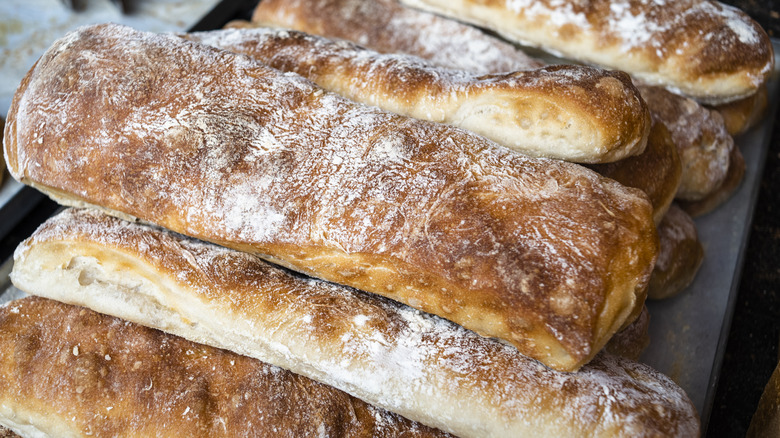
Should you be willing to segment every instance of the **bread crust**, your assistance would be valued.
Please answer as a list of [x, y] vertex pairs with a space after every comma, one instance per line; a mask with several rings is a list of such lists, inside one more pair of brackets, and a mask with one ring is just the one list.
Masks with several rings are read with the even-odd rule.
[[265, 28], [220, 30], [182, 35], [187, 39], [250, 56], [282, 71], [298, 73], [326, 89], [356, 101], [415, 118], [450, 124], [473, 131], [510, 148], [530, 155], [583, 163], [611, 162], [641, 153], [645, 147], [650, 127], [650, 114], [638, 91], [628, 76], [622, 73], [581, 66], [567, 65], [550, 66], [534, 70], [481, 76], [460, 70], [444, 69], [421, 59], [399, 54], [382, 54], [345, 41], [337, 41], [296, 31]]
[[65, 203], [88, 204], [157, 224], [178, 232], [256, 254], [301, 272], [389, 297], [452, 320], [485, 335], [505, 339], [526, 354], [560, 370], [575, 370], [592, 358], [618, 329], [632, 321], [641, 309], [657, 246], [651, 207], [645, 195], [574, 164], [519, 155], [468, 131], [389, 114], [328, 93], [296, 75], [284, 74], [242, 56], [182, 40], [176, 36], [146, 34], [113, 24], [80, 29], [55, 43], [24, 80], [12, 104], [5, 145], [13, 175]]
[[682, 168], [682, 177], [676, 199], [684, 201], [699, 201], [716, 192], [726, 179], [731, 166], [730, 157], [735, 146], [733, 138], [728, 132], [720, 114], [699, 104], [691, 99], [677, 96], [659, 87], [641, 86], [639, 88], [645, 101], [654, 109], [653, 116], [654, 120], [665, 124], [669, 129], [672, 139], [677, 146]]
[[704, 257], [704, 250], [699, 240], [695, 222], [679, 205], [673, 204], [658, 227], [660, 246], [659, 256], [656, 263], [656, 267], [651, 276], [648, 292], [648, 299], [662, 299], [674, 296], [683, 291], [694, 279], [700, 267]]
[[768, 90], [765, 83], [757, 92], [752, 95], [742, 99], [711, 107], [722, 116], [727, 130], [733, 137], [741, 134], [756, 126], [766, 113], [768, 106]]
[[[382, 53], [405, 53], [429, 60], [436, 65], [447, 68], [472, 72], [479, 75], [517, 71], [519, 65], [527, 66], [521, 70], [529, 70], [543, 67], [544, 63], [520, 51], [512, 44], [498, 40], [471, 26], [433, 14], [402, 6], [395, 0], [355, 1], [351, 0], [263, 0], [255, 7], [251, 20], [254, 25], [275, 26], [298, 30], [312, 34], [354, 42]], [[247, 27], [247, 22], [233, 21], [225, 27], [242, 28]]]
[[431, 11], [492, 30], [513, 41], [537, 47], [568, 58], [624, 71], [649, 84], [658, 85], [706, 103], [724, 103], [752, 95], [766, 82], [773, 67], [773, 51], [770, 39], [764, 30], [744, 12], [718, 2], [706, 0], [663, 0], [648, 2], [633, 0], [592, 0], [584, 2], [543, 0], [400, 0], [403, 4]]
[[733, 147], [730, 153], [729, 162], [729, 167], [726, 176], [722, 183], [704, 197], [693, 201], [677, 200], [678, 205], [688, 214], [694, 218], [707, 214], [728, 200], [737, 190], [741, 186], [746, 170], [746, 163], [739, 147]]
[[647, 194], [653, 207], [653, 216], [656, 224], [660, 224], [667, 211], [677, 195], [682, 179], [682, 166], [677, 147], [670, 133], [665, 124], [658, 122], [653, 124], [645, 151], [638, 156], [630, 157], [614, 163], [599, 164], [589, 166], [594, 170], [627, 186], [638, 188]]
[[214, 345], [267, 361], [334, 386], [390, 411], [461, 436], [521, 437], [526, 436], [697, 436], [699, 422], [689, 399], [672, 381], [644, 365], [602, 353], [576, 373], [554, 372], [503, 343], [477, 335], [453, 323], [372, 294], [301, 276], [264, 262], [254, 256], [189, 239], [158, 228], [128, 223], [91, 210], [66, 210], [47, 222], [16, 250], [12, 280], [20, 289], [166, 330], [195, 341]]
[[[438, 65], [483, 74], [493, 74], [506, 71], [539, 69], [544, 64], [501, 40], [465, 24], [426, 12], [402, 6], [393, 0], [379, 0], [363, 3], [358, 7], [350, 0], [265, 0], [256, 7], [253, 18], [256, 22], [292, 28], [329, 37], [347, 39], [385, 53], [406, 53], [425, 58]], [[665, 123], [678, 150], [683, 169], [677, 198], [681, 200], [701, 200], [713, 194], [726, 178], [729, 167], [729, 152], [733, 147], [733, 141], [721, 116], [691, 99], [670, 92], [661, 87], [638, 83], [637, 86], [647, 104], [654, 121]], [[646, 173], [660, 172], [649, 164]]]
[[81, 437], [97, 436], [154, 437], [291, 437], [314, 436], [345, 437], [451, 437], [444, 433], [367, 404], [338, 390], [257, 360], [194, 342], [84, 308], [38, 297], [26, 297], [0, 307], [0, 348], [7, 353], [0, 356], [3, 383], [0, 388], [0, 422], [22, 436]]

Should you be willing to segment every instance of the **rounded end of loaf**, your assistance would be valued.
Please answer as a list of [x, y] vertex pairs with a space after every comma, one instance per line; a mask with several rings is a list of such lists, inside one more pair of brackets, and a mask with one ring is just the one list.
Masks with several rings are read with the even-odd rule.
[[698, 236], [695, 224], [690, 216], [677, 205], [673, 205], [664, 217], [658, 228], [660, 246], [659, 255], [649, 283], [648, 292], [648, 298], [657, 300], [671, 297], [683, 291], [693, 280], [703, 260], [704, 254], [703, 248]]
[[461, 103], [448, 122], [478, 133], [512, 149], [532, 156], [557, 159], [579, 163], [605, 163], [640, 154], [645, 149], [651, 125], [650, 113], [639, 92], [625, 73], [582, 66], [556, 65], [535, 70], [481, 77], [480, 82], [469, 91], [470, 98]]
[[728, 200], [740, 186], [744, 178], [746, 168], [746, 164], [743, 156], [738, 146], [735, 145], [732, 149], [729, 156], [729, 167], [726, 175], [721, 184], [713, 191], [703, 198], [693, 201], [685, 201], [683, 200], [677, 201], [681, 208], [694, 218], [707, 214]]
[[677, 23], [678, 29], [664, 31], [660, 74], [679, 78], [664, 85], [668, 88], [707, 104], [722, 104], [747, 98], [760, 90], [769, 78], [774, 64], [774, 54], [770, 38], [761, 26], [742, 11], [718, 2], [707, 1], [699, 3], [684, 13]]
[[744, 12], [714, 1], [704, 0], [654, 1], [639, 4], [635, 2], [598, 0], [580, 4], [555, 2], [548, 0], [533, 2], [487, 2], [463, 1], [453, 5], [442, 0], [403, 0], [404, 5], [421, 8], [490, 29], [517, 43], [539, 48], [552, 54], [592, 64], [625, 71], [637, 78], [652, 84], [661, 86], [708, 104], [724, 103], [749, 96], [767, 81], [773, 65], [773, 51], [770, 39], [764, 30]]
[[712, 106], [711, 108], [719, 113], [722, 117], [726, 128], [729, 134], [733, 136], [740, 135], [758, 124], [766, 112], [768, 105], [768, 91], [766, 85], [763, 85], [757, 92], [745, 98], [725, 104]]
[[[20, 166], [20, 159], [19, 155], [20, 151], [17, 140], [17, 116], [21, 103], [19, 102], [25, 98], [25, 93], [29, 85], [32, 75], [37, 65], [37, 61], [22, 80], [14, 95], [5, 121], [0, 120], [4, 126], [0, 125], [0, 132], [3, 132], [3, 153], [6, 167], [13, 178], [19, 181], [23, 181], [24, 176]], [[0, 175], [0, 182], [2, 179], [2, 175]]]
[[662, 122], [655, 122], [652, 127], [647, 146], [642, 154], [613, 163], [602, 164], [589, 166], [594, 170], [605, 176], [615, 180], [624, 185], [642, 190], [648, 197], [653, 207], [653, 216], [655, 223], [659, 224], [677, 194], [682, 179], [682, 169], [679, 154], [676, 146], [667, 127]]
[[682, 169], [682, 175], [676, 198], [683, 201], [694, 201], [703, 199], [718, 188], [726, 178], [729, 167], [729, 156], [735, 147], [733, 138], [728, 132], [720, 114], [700, 104], [692, 99], [672, 93], [662, 87], [641, 85], [640, 89], [643, 97], [650, 108], [654, 119], [666, 126], [677, 149]]

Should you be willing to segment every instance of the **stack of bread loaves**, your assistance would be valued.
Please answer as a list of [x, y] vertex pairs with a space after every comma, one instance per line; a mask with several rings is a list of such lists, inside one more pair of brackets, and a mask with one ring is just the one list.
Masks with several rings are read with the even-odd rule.
[[[533, 45], [557, 54], [579, 55], [575, 62], [614, 59], [616, 64], [599, 64], [629, 71], [652, 115], [653, 125], [664, 124], [676, 148], [682, 172], [677, 177], [668, 153], [663, 163], [651, 157], [632, 157], [630, 162], [595, 167], [624, 184], [647, 191], [656, 208], [656, 222], [666, 227], [661, 219], [668, 206], [669, 192], [686, 214], [696, 216], [709, 212], [729, 197], [741, 183], [745, 163], [731, 136], [745, 131], [759, 119], [766, 105], [766, 81], [773, 63], [772, 47], [764, 31], [743, 13], [722, 4], [706, 1], [676, 2], [667, 9], [664, 2], [496, 2], [415, 2], [460, 21], [403, 6], [395, 0], [357, 2], [350, 0], [268, 0], [260, 3], [253, 14], [253, 23], [235, 22], [230, 27], [270, 26], [294, 29], [327, 37], [352, 41], [383, 53], [404, 53], [414, 55], [444, 68], [468, 71], [480, 75], [540, 69], [545, 63], [529, 56], [514, 45], [462, 22], [474, 22], [503, 35], [518, 34], [530, 26], [529, 35], [542, 39]], [[695, 273], [700, 263], [684, 263], [694, 271], [679, 270], [670, 281], [654, 281], [650, 297], [665, 297], [680, 292]], [[670, 233], [662, 233], [661, 252], [682, 253], [675, 242], [662, 238]], [[686, 242], [698, 242], [693, 221], [683, 218], [689, 224]], [[500, 18], [482, 21], [471, 16], [485, 14], [487, 9]], [[567, 52], [552, 43], [583, 45]], [[663, 82], [664, 73], [641, 73], [646, 70], [665, 72], [678, 78]], [[682, 96], [679, 90], [704, 88]], [[632, 70], [621, 64], [629, 57]], [[514, 42], [534, 41], [515, 37]]]
[[[671, 261], [659, 277], [665, 241], [677, 240], [691, 218], [673, 203], [685, 171], [674, 126], [661, 121], [628, 74], [586, 66], [542, 65], [488, 74], [443, 66], [391, 50], [373, 51], [351, 43], [288, 30], [253, 28], [190, 34], [149, 34], [115, 24], [84, 27], [56, 41], [24, 78], [14, 98], [4, 134], [6, 160], [12, 176], [70, 207], [47, 221], [16, 250], [12, 281], [33, 296], [0, 307], [0, 348], [8, 353], [0, 358], [0, 424], [23, 436], [449, 436], [698, 436], [699, 418], [686, 394], [667, 377], [634, 360], [646, 341], [647, 313], [643, 305], [651, 285], [663, 291], [696, 268]], [[434, 16], [387, 2], [318, 1], [335, 27], [344, 11], [376, 7], [416, 17]], [[315, 5], [267, 0], [260, 4], [289, 19]], [[482, 52], [523, 54], [490, 36]], [[446, 26], [470, 27], [437, 17]]]

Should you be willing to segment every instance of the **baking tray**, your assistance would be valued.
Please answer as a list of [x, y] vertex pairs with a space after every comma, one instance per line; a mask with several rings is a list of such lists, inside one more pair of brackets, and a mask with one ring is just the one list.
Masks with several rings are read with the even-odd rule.
[[[778, 107], [778, 98], [780, 61], [776, 60], [774, 72], [768, 84], [769, 106], [763, 121], [753, 129], [735, 139], [743, 154], [746, 166], [745, 178], [737, 192], [725, 203], [709, 214], [695, 219], [700, 239], [705, 250], [705, 257], [697, 276], [689, 287], [677, 297], [647, 303], [651, 316], [650, 329], [650, 343], [640, 359], [675, 380], [688, 394], [702, 418], [703, 436], [709, 419], [730, 326], [751, 225], [766, 156]], [[223, 0], [191, 30], [217, 29], [233, 18], [247, 18], [257, 0]], [[25, 294], [13, 287], [7, 277], [12, 268], [12, 259], [6, 259], [0, 267], [0, 304], [21, 297]], [[780, 53], [780, 41], [772, 39], [775, 53]], [[4, 219], [0, 210], [0, 222]]]

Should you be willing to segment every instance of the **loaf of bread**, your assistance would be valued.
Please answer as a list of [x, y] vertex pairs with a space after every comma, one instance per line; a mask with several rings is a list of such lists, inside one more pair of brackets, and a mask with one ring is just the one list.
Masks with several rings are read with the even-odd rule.
[[662, 299], [676, 295], [682, 291], [693, 281], [703, 261], [704, 253], [695, 224], [691, 217], [681, 208], [677, 204], [673, 204], [663, 218], [658, 228], [660, 248], [656, 266], [651, 276], [648, 297], [652, 299]]
[[747, 131], [757, 125], [766, 113], [768, 106], [768, 90], [765, 84], [755, 94], [739, 100], [711, 107], [722, 116], [727, 131], [733, 136], [739, 135]]
[[372, 294], [302, 276], [264, 262], [255, 256], [190, 239], [156, 228], [123, 221], [92, 210], [67, 210], [42, 225], [15, 253], [12, 282], [23, 291], [78, 305], [176, 334], [193, 341], [217, 346], [268, 362], [344, 390], [372, 404], [462, 437], [587, 436], [697, 436], [698, 418], [684, 392], [670, 380], [646, 366], [602, 352], [576, 373], [558, 372], [524, 356], [511, 346], [480, 336], [446, 320]]
[[26, 297], [0, 307], [0, 367], [3, 378], [0, 387], [0, 424], [25, 437], [295, 437], [444, 437], [449, 435], [365, 403], [338, 390], [257, 360], [201, 344], [86, 309], [43, 298]]
[[630, 325], [612, 337], [605, 347], [605, 351], [609, 353], [637, 361], [650, 342], [649, 330], [650, 316], [648, 309], [645, 307], [638, 318]]
[[710, 212], [728, 200], [741, 185], [746, 171], [746, 163], [739, 147], [736, 146], [731, 149], [729, 157], [729, 166], [725, 178], [722, 183], [704, 197], [700, 199], [691, 201], [681, 200], [677, 201], [681, 208], [694, 218]]
[[249, 56], [279, 70], [298, 73], [327, 90], [357, 101], [410, 117], [455, 125], [473, 131], [510, 148], [530, 155], [583, 163], [599, 163], [616, 161], [643, 152], [650, 128], [650, 116], [646, 105], [628, 76], [623, 73], [573, 65], [558, 65], [527, 71], [481, 76], [460, 70], [443, 69], [424, 60], [406, 55], [379, 53], [345, 41], [337, 41], [296, 31], [256, 28], [252, 29], [230, 29], [182, 35], [188, 39]]
[[[440, 16], [402, 6], [394, 0], [379, 0], [362, 3], [359, 8], [350, 0], [265, 0], [259, 3], [253, 14], [254, 25], [263, 24], [291, 28], [328, 37], [345, 39], [362, 44], [385, 53], [405, 53], [424, 58], [444, 67], [469, 71], [478, 74], [493, 74], [509, 71], [538, 69], [544, 64], [495, 37], [479, 31], [472, 27]], [[666, 124], [678, 149], [683, 170], [680, 183], [679, 199], [688, 201], [701, 200], [715, 193], [725, 180], [730, 168], [729, 156], [733, 141], [720, 115], [691, 99], [670, 92], [660, 87], [639, 83], [636, 85], [646, 102], [654, 120]], [[418, 27], [406, 27], [403, 23], [416, 23]], [[468, 43], [460, 38], [467, 38], [473, 42]]]
[[774, 65], [771, 41], [765, 31], [746, 14], [735, 8], [710, 0], [663, 0], [640, 2], [625, 0], [595, 0], [584, 2], [569, 0], [400, 0], [404, 5], [417, 7], [492, 30], [512, 41], [536, 47], [571, 59], [624, 71], [649, 84], [662, 86], [705, 103], [723, 103], [751, 96], [766, 82]]
[[[449, 19], [402, 6], [395, 0], [354, 1], [350, 0], [264, 0], [259, 2], [253, 13], [251, 21], [256, 24], [294, 29], [313, 34], [350, 41], [383, 53], [407, 53], [426, 59], [439, 66], [481, 74], [506, 73], [520, 70], [517, 65], [526, 65], [528, 70], [543, 67], [543, 63], [518, 50], [514, 45], [498, 40], [471, 26]], [[227, 27], [246, 27], [246, 23], [232, 22]]]
[[677, 146], [682, 168], [682, 178], [676, 198], [685, 201], [696, 201], [704, 199], [717, 191], [723, 185], [732, 166], [730, 157], [736, 147], [733, 138], [728, 132], [720, 114], [697, 103], [692, 99], [676, 96], [662, 87], [639, 87], [645, 101], [654, 109], [653, 118], [669, 127], [672, 139]]
[[[643, 190], [653, 205], [655, 222], [659, 223], [678, 191], [681, 181], [681, 166], [678, 151], [665, 126], [657, 126], [642, 154], [629, 157], [621, 157], [633, 148], [593, 147], [603, 142], [575, 138], [613, 137], [605, 131], [630, 132], [636, 148], [647, 140], [644, 127], [649, 127], [649, 112], [645, 121], [638, 113], [644, 104], [640, 95], [608, 92], [603, 82], [611, 75], [598, 71], [582, 71], [580, 67], [559, 65], [530, 71], [477, 76], [461, 71], [438, 68], [418, 58], [400, 54], [384, 55], [347, 43], [290, 30], [242, 27], [219, 31], [200, 32], [182, 35], [188, 39], [253, 57], [277, 69], [301, 74], [324, 88], [354, 100], [420, 119], [449, 123], [469, 129], [524, 153], [581, 162], [612, 161], [591, 166], [594, 170], [625, 185]], [[609, 107], [624, 115], [623, 120], [615, 120]], [[579, 99], [585, 99], [580, 111], [571, 106]], [[628, 100], [635, 101], [637, 112], [626, 108]], [[508, 99], [488, 98], [495, 93], [503, 95]], [[626, 83], [627, 90], [636, 88]], [[637, 117], [626, 117], [634, 112]]]
[[633, 321], [641, 310], [658, 247], [651, 209], [646, 195], [575, 164], [517, 154], [469, 131], [392, 114], [328, 93], [296, 74], [280, 72], [250, 58], [167, 35], [148, 34], [114, 24], [81, 28], [56, 42], [26, 75], [12, 102], [4, 143], [12, 175], [68, 205], [90, 205], [222, 245], [249, 252], [310, 275], [383, 295], [457, 322], [484, 335], [505, 339], [524, 353], [560, 370], [575, 370], [592, 358], [616, 331]]
[[[6, 168], [4, 159], [2, 159], [4, 155], [1, 151], [0, 154], [0, 162], [2, 162], [2, 168], [0, 168], [0, 185], [1, 185], [4, 179], [5, 173], [5, 168]], [[4, 132], [5, 122], [3, 118], [4, 117], [0, 117], [0, 132]]]
[[677, 195], [682, 178], [682, 168], [678, 150], [667, 127], [663, 123], [655, 122], [652, 126], [647, 146], [642, 154], [612, 163], [595, 164], [589, 167], [594, 170], [627, 186], [640, 189], [647, 194], [653, 207], [653, 216], [656, 224], [660, 224], [667, 211]]

